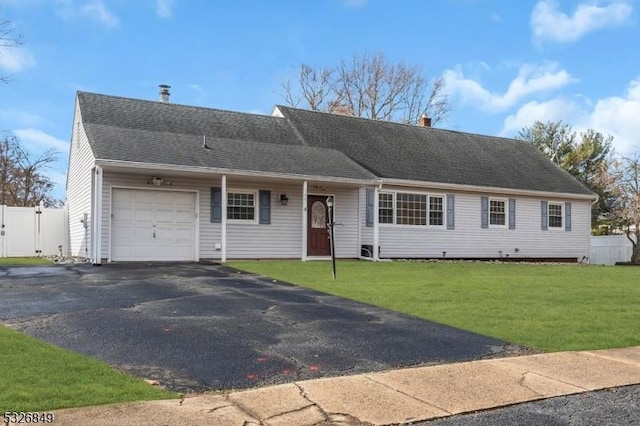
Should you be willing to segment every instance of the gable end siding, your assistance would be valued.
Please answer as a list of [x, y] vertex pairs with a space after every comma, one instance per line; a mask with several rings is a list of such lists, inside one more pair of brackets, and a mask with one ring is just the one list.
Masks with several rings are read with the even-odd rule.
[[[68, 251], [71, 256], [89, 257], [91, 244], [88, 240], [91, 235], [91, 226], [92, 170], [95, 164], [95, 158], [91, 150], [87, 136], [81, 121], [81, 111], [76, 107], [74, 124], [69, 156], [69, 166], [67, 186], [68, 230]], [[80, 222], [86, 212], [88, 227], [85, 232], [84, 224]]]

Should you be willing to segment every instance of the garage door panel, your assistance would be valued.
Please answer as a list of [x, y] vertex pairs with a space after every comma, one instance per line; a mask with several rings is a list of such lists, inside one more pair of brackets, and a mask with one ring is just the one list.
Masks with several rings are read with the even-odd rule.
[[195, 260], [196, 204], [196, 197], [194, 193], [187, 192], [169, 191], [122, 189], [113, 189], [112, 248], [111, 259], [123, 261], [141, 261], [145, 260], [166, 261]]

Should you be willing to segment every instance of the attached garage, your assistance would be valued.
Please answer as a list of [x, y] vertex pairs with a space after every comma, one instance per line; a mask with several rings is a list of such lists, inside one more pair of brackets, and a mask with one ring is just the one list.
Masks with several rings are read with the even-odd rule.
[[116, 188], [112, 189], [111, 223], [111, 261], [191, 261], [198, 260], [196, 245], [197, 215], [196, 192]]

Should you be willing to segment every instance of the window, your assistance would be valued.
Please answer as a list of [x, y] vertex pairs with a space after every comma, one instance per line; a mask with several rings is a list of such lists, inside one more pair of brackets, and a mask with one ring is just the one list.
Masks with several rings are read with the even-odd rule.
[[497, 200], [489, 199], [489, 224], [493, 226], [506, 226], [506, 205], [505, 200]]
[[549, 203], [548, 208], [548, 224], [549, 228], [563, 228], [563, 205], [556, 203]]
[[444, 201], [443, 197], [439, 196], [429, 196], [429, 225], [440, 226], [444, 225]]
[[393, 215], [393, 193], [379, 193], [379, 224], [394, 224]]
[[400, 225], [426, 225], [427, 207], [427, 196], [423, 194], [403, 193], [396, 193], [396, 223]]
[[255, 221], [255, 193], [229, 192], [227, 195], [227, 219], [232, 220]]

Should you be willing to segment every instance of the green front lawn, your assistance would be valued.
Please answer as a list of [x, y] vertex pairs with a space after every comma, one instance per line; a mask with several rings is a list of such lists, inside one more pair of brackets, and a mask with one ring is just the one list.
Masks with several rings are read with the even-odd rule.
[[270, 261], [230, 262], [230, 266], [351, 299], [376, 305], [545, 351], [581, 350], [635, 346], [640, 345], [640, 267], [609, 267], [599, 266], [471, 263], [393, 262], [341, 261], [337, 263], [337, 281], [332, 281], [330, 262]]
[[148, 385], [142, 381], [114, 370], [106, 364], [85, 356], [55, 347], [0, 325], [0, 366], [2, 390], [0, 392], [0, 413], [7, 411], [44, 411], [61, 408], [95, 405], [130, 401], [178, 398], [177, 394]]
[[5, 258], [0, 258], [0, 266], [34, 266], [51, 265], [52, 263], [48, 260], [43, 258], [35, 257], [7, 257]]

